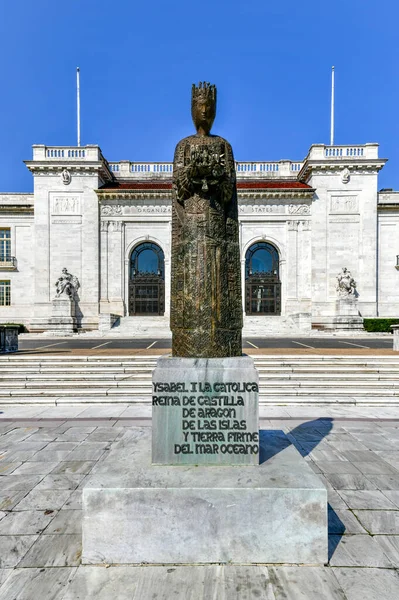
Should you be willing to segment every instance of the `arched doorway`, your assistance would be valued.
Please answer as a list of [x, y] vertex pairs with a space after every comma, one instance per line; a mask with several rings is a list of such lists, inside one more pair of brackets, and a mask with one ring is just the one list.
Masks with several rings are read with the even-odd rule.
[[279, 255], [277, 250], [272, 244], [265, 242], [257, 242], [250, 247], [246, 253], [245, 272], [245, 279], [246, 311], [246, 315], [281, 315], [281, 285], [279, 271]]
[[129, 315], [134, 316], [147, 316], [164, 315], [165, 306], [165, 293], [164, 254], [161, 248], [157, 244], [150, 242], [139, 244], [132, 252], [130, 261], [129, 278]]

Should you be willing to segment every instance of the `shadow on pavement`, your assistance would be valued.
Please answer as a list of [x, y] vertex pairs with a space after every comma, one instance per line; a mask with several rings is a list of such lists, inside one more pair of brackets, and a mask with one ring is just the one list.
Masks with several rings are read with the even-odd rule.
[[[304, 458], [308, 456], [329, 433], [333, 427], [333, 419], [326, 417], [308, 421], [296, 427], [286, 434], [281, 430], [259, 430], [259, 437], [260, 448], [259, 463], [260, 465], [268, 460], [292, 444]], [[329, 537], [328, 560], [330, 561], [345, 531], [345, 525], [330, 505], [328, 503], [328, 531]]]

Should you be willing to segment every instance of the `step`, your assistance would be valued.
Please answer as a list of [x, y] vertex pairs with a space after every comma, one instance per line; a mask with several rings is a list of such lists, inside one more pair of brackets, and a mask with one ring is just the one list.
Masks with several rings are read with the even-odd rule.
[[[73, 373], [66, 372], [52, 373], [35, 373], [31, 372], [23, 373], [18, 373], [0, 374], [0, 387], [9, 381], [18, 382], [34, 381], [38, 382], [65, 381], [85, 381], [83, 380], [98, 381], [139, 380], [151, 381], [152, 377], [152, 371], [145, 372], [116, 372], [89, 373], [85, 372]], [[301, 382], [308, 381], [312, 382], [317, 381], [324, 382], [329, 381], [333, 384], [357, 382], [360, 384], [365, 381], [376, 382], [392, 382], [399, 381], [398, 375], [392, 372], [384, 373], [348, 373], [340, 374], [324, 372], [315, 374], [309, 373], [292, 372], [278, 373], [271, 372], [266, 374], [259, 371], [259, 383], [276, 382], [297, 381]]]
[[[42, 395], [55, 396], [72, 395], [76, 396], [83, 395], [106, 395], [110, 396], [115, 395], [121, 395], [132, 396], [141, 395], [146, 397], [148, 403], [151, 401], [151, 388], [143, 386], [129, 386], [125, 385], [107, 386], [72, 386], [67, 384], [63, 387], [44, 387], [42, 386], [34, 388], [9, 387], [0, 390], [0, 398], [11, 396], [33, 396]], [[350, 389], [346, 388], [314, 386], [292, 386], [288, 387], [276, 386], [270, 386], [259, 391], [260, 397], [267, 396], [316, 396], [320, 397], [325, 396], [339, 396], [344, 398], [347, 396], [399, 396], [399, 387], [363, 387]]]
[[[152, 389], [150, 378], [135, 378], [130, 378], [110, 379], [65, 379], [61, 380], [57, 379], [44, 380], [8, 380], [4, 382], [4, 387], [27, 389], [34, 389], [42, 387], [51, 388], [62, 389], [66, 387], [83, 388], [90, 386], [94, 388], [97, 387], [118, 387], [122, 386], [135, 388], [141, 386], [151, 391]], [[287, 389], [294, 387], [302, 388], [300, 387], [318, 388], [327, 386], [336, 389], [360, 389], [364, 387], [379, 389], [382, 388], [395, 388], [399, 389], [399, 381], [394, 379], [388, 380], [369, 380], [360, 378], [355, 380], [341, 380], [333, 381], [329, 379], [323, 380], [316, 378], [313, 381], [308, 378], [301, 380], [297, 378], [293, 378], [281, 379], [276, 377], [272, 379], [261, 379], [259, 386], [260, 390], [265, 390], [272, 386]]]

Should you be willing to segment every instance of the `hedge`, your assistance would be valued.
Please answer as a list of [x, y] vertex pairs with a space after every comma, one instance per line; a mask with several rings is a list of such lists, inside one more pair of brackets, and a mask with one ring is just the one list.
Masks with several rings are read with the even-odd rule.
[[399, 318], [364, 318], [364, 329], [369, 332], [387, 332], [392, 333], [392, 330], [390, 326], [395, 324], [399, 324]]

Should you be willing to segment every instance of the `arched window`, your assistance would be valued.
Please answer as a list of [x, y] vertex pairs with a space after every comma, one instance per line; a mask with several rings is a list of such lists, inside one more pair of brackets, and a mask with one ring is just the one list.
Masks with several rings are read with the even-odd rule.
[[271, 244], [266, 242], [257, 242], [250, 247], [246, 253], [245, 272], [246, 304], [246, 314], [251, 315], [277, 315], [281, 314], [281, 285], [279, 271], [279, 257], [277, 249]]
[[150, 242], [145, 242], [136, 247], [131, 254], [130, 265], [129, 304], [129, 315], [151, 316], [164, 314], [164, 282], [165, 278], [164, 273], [164, 254], [161, 248], [157, 244]]

